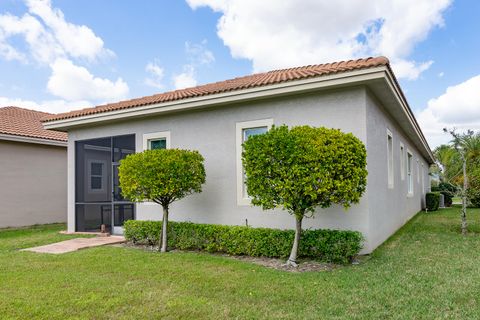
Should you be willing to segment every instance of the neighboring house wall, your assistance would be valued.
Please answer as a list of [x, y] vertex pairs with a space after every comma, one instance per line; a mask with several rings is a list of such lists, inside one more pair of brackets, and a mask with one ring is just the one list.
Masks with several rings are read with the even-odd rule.
[[65, 222], [67, 217], [66, 213], [67, 209], [66, 193], [67, 181], [67, 155], [65, 147], [50, 146], [38, 144], [4, 141], [0, 141], [0, 228], [59, 222]]
[[[421, 209], [424, 204], [425, 192], [431, 187], [428, 173], [429, 165], [398, 124], [385, 110], [374, 96], [367, 94], [367, 167], [369, 172], [367, 186], [369, 209], [369, 226], [370, 232], [369, 247], [375, 248], [382, 243]], [[387, 137], [390, 133], [393, 140], [393, 182], [389, 187], [388, 174], [388, 154]], [[413, 194], [408, 194], [407, 157], [408, 150], [413, 155], [412, 175], [413, 183]], [[403, 146], [403, 153], [404, 161], [401, 160], [401, 146]], [[418, 162], [420, 177], [417, 172], [417, 158]], [[423, 164], [423, 177], [421, 177]], [[402, 165], [404, 169], [402, 176]]]

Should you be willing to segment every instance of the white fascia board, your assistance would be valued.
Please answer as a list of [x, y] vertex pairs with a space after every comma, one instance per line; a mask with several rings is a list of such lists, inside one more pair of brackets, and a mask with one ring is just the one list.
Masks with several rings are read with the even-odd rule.
[[430, 148], [398, 86], [394, 80], [390, 70], [385, 66], [351, 71], [307, 79], [290, 81], [271, 85], [252, 88], [179, 100], [155, 104], [99, 113], [72, 118], [51, 121], [43, 124], [46, 129], [52, 129], [68, 131], [68, 129], [78, 126], [82, 126], [105, 121], [112, 121], [179, 111], [258, 99], [290, 94], [351, 85], [364, 84], [373, 80], [384, 79], [409, 120], [432, 162], [434, 158]]
[[99, 113], [67, 119], [55, 120], [43, 124], [46, 129], [67, 130], [72, 127], [79, 126], [102, 121], [109, 121], [142, 116], [192, 109], [243, 101], [248, 100], [252, 100], [300, 92], [309, 91], [317, 89], [349, 85], [350, 84], [359, 84], [371, 80], [383, 78], [386, 68], [382, 66], [380, 67], [346, 72], [308, 79], [290, 81], [271, 85], [239, 90], [228, 92], [197, 97], [155, 104]]
[[2, 134], [0, 134], [0, 140], [12, 141], [17, 142], [30, 143], [46, 145], [58, 146], [63, 147], [67, 147], [67, 143], [66, 141], [62, 141], [46, 139], [30, 137], [14, 135]]
[[385, 74], [385, 79], [387, 83], [394, 95], [397, 101], [402, 108], [404, 112], [407, 116], [410, 123], [414, 129], [423, 146], [427, 152], [430, 158], [431, 163], [435, 163], [435, 159], [426, 139], [423, 134], [407, 102], [401, 93], [400, 89], [396, 83], [393, 79], [393, 76], [390, 71], [387, 70]]

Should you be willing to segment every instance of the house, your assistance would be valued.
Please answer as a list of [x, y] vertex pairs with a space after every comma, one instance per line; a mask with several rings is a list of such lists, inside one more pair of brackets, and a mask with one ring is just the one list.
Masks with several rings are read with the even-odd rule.
[[62, 132], [53, 131], [44, 129], [40, 119], [51, 114], [14, 107], [0, 108], [0, 228], [13, 227], [59, 222], [67, 222], [67, 135]]
[[207, 181], [201, 194], [192, 195], [174, 204], [171, 209], [171, 220], [205, 223], [294, 229], [294, 219], [282, 210], [264, 211], [251, 205], [244, 187], [241, 159], [242, 141], [250, 135], [264, 132], [274, 124], [322, 126], [336, 128], [353, 133], [366, 144], [368, 163], [368, 187], [360, 202], [347, 211], [338, 206], [317, 211], [314, 217], [305, 221], [304, 228], [351, 229], [361, 231], [365, 237], [364, 253], [371, 252], [420, 210], [424, 204], [424, 196], [429, 187], [429, 166], [434, 161], [432, 153], [392, 71], [387, 58], [378, 57], [272, 71], [126, 101], [118, 102], [52, 116], [44, 121], [45, 128], [68, 132], [68, 231], [97, 230], [103, 222], [115, 233], [122, 232], [123, 222], [128, 219], [161, 219], [160, 206], [150, 203], [134, 204], [123, 198], [118, 185], [117, 168], [121, 159], [131, 153], [153, 148], [179, 148], [199, 150], [205, 159]]

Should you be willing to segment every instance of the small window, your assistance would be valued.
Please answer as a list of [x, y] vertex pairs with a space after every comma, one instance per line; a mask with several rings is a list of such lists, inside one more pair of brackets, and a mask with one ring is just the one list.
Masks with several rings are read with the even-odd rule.
[[105, 164], [104, 162], [94, 161], [89, 161], [88, 174], [88, 180], [89, 178], [88, 186], [89, 192], [102, 192], [104, 189], [105, 178], [104, 176], [105, 168]]
[[416, 161], [417, 165], [417, 183], [420, 183], [420, 171], [419, 160], [417, 157]]
[[422, 189], [422, 195], [425, 194], [425, 170], [424, 165], [422, 162], [421, 169], [421, 179], [422, 185], [421, 183]]
[[411, 153], [407, 151], [407, 177], [408, 191], [408, 195], [413, 195], [413, 178], [412, 174], [413, 168], [412, 170], [413, 162], [413, 157]]
[[160, 139], [155, 139], [149, 140], [149, 149], [151, 150], [162, 149], [166, 149], [166, 139], [164, 138]]
[[[268, 126], [262, 126], [264, 127], [250, 128], [243, 129], [243, 133], [242, 144], [246, 141], [248, 140], [248, 138], [252, 136], [266, 133], [268, 130]], [[242, 170], [243, 182], [242, 180], [243, 187], [242, 194], [243, 198], [248, 199], [248, 195], [247, 188], [245, 182], [246, 175], [245, 174], [244, 170]]]
[[143, 135], [143, 150], [169, 149], [170, 147], [170, 131], [166, 131], [162, 132], [148, 133]]
[[404, 180], [405, 178], [405, 149], [403, 144], [401, 142], [400, 144], [400, 166], [401, 180]]
[[242, 144], [250, 137], [254, 135], [263, 134], [269, 130], [273, 124], [273, 119], [267, 119], [263, 120], [257, 120], [253, 121], [241, 122], [236, 124], [236, 145], [237, 167], [237, 205], [250, 205], [250, 200], [246, 189], [245, 180], [245, 173], [243, 167], [241, 156], [243, 149]]
[[389, 188], [393, 188], [394, 184], [393, 155], [393, 137], [391, 132], [387, 130], [387, 156], [388, 176], [388, 186]]

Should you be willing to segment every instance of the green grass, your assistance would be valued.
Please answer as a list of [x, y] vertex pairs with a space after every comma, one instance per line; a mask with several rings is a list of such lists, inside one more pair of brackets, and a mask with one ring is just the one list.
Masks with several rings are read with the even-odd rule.
[[451, 319], [480, 319], [480, 210], [469, 210], [469, 235], [463, 238], [459, 233], [459, 208], [454, 208], [426, 214], [422, 212], [397, 233], [360, 265], [343, 267], [330, 272], [287, 273], [220, 256], [197, 253], [172, 253], [162, 254], [123, 247], [101, 247], [60, 255], [49, 255], [17, 251], [22, 248], [70, 238], [57, 233], [63, 226], [53, 225], [29, 229], [0, 231], [0, 319], [155, 319], [222, 319], [226, 318], [249, 319]]

